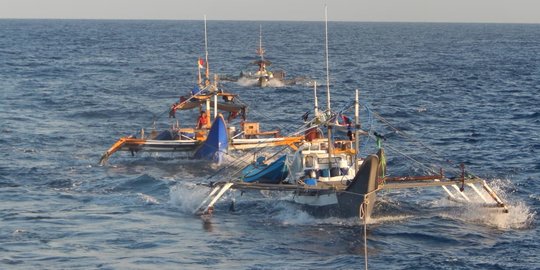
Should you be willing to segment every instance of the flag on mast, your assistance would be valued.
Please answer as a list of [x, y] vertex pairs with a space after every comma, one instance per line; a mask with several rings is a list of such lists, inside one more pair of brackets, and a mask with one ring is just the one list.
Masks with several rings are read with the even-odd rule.
[[198, 60], [198, 65], [199, 69], [202, 69], [204, 66], [204, 60], [200, 58]]

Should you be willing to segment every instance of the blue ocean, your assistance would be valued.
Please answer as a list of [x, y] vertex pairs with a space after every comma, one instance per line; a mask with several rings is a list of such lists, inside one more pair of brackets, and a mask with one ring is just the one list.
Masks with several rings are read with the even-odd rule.
[[[0, 20], [0, 261], [0, 269], [364, 269], [363, 223], [357, 219], [315, 218], [295, 207], [282, 194], [249, 192], [228, 194], [217, 204], [213, 216], [202, 218], [191, 213], [210, 190], [196, 183], [225, 180], [225, 167], [165, 154], [119, 152], [112, 156], [106, 166], [97, 165], [102, 154], [120, 137], [169, 126], [172, 120], [167, 118], [169, 106], [191, 90], [197, 81], [197, 60], [204, 57], [204, 21], [38, 20]], [[495, 215], [482, 208], [450, 204], [441, 188], [381, 191], [374, 207], [373, 219], [367, 225], [368, 266], [372, 269], [540, 269], [540, 231], [537, 220], [540, 204], [540, 24], [375, 23], [329, 22], [328, 31], [331, 104], [335, 109], [348, 105], [359, 88], [361, 102], [420, 144], [404, 144], [400, 154], [465, 165], [467, 170], [486, 179], [508, 205], [509, 213]], [[284, 134], [301, 124], [303, 113], [313, 110], [313, 80], [320, 84], [319, 102], [324, 108], [326, 76], [324, 22], [207, 21], [210, 72], [226, 76], [238, 76], [257, 56], [260, 27], [267, 58], [272, 61], [272, 68], [285, 70], [287, 78], [299, 78], [295, 84], [263, 88], [223, 80], [223, 87], [249, 105], [249, 119], [260, 122], [264, 129], [281, 129]], [[387, 149], [389, 174], [411, 172], [403, 157]], [[399, 136], [388, 136], [383, 144], [398, 145]], [[180, 121], [187, 126], [197, 123], [188, 113]], [[233, 199], [236, 211], [228, 210]], [[230, 163], [238, 157], [230, 155]]]

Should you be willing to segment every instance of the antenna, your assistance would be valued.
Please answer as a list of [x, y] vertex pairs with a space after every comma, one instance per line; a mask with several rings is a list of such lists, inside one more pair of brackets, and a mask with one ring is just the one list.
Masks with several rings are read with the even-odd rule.
[[329, 62], [328, 43], [328, 20], [327, 11], [327, 7], [325, 4], [325, 44], [326, 64], [326, 72], [327, 98], [327, 109], [330, 113], [331, 108], [330, 93], [330, 83], [329, 66]]

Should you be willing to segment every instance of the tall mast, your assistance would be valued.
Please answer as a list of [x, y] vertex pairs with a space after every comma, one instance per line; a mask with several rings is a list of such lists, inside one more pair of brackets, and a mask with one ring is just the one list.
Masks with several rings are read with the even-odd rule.
[[330, 113], [331, 109], [330, 92], [330, 83], [329, 66], [329, 62], [328, 43], [328, 22], [327, 11], [327, 7], [325, 4], [325, 45], [326, 65], [326, 75], [327, 95], [327, 109]]
[[260, 25], [260, 29], [259, 44], [259, 53], [262, 61], [263, 59], [264, 61], [264, 50], [262, 46], [262, 25]]
[[358, 165], [359, 145], [359, 133], [360, 129], [359, 110], [359, 91], [360, 90], [356, 89], [355, 102], [355, 150], [355, 157], [354, 161], [355, 171], [356, 173], [358, 170]]
[[317, 83], [315, 80], [314, 85], [314, 115], [316, 119], [318, 116], [318, 106], [317, 89]]
[[[330, 87], [329, 68], [328, 45], [328, 29], [327, 24], [328, 26], [327, 11], [327, 7], [325, 4], [325, 46], [326, 62], [327, 92], [327, 108], [329, 116], [328, 120], [330, 120], [331, 116], [330, 95]], [[333, 148], [332, 135], [332, 125], [329, 121], [327, 124], [328, 148], [329, 169], [333, 168], [332, 167], [332, 153], [334, 146]]]
[[205, 53], [206, 69], [206, 73], [205, 75], [207, 80], [209, 80], [209, 71], [208, 54], [208, 49], [207, 34], [207, 30], [206, 15], [204, 15], [204, 28], [205, 48]]

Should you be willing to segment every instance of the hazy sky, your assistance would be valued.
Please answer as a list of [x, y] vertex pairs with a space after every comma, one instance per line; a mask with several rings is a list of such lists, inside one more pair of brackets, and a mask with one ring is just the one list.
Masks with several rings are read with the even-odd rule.
[[468, 22], [540, 23], [540, 0], [325, 0], [172, 0], [0, 0], [0, 18], [56, 18], [115, 19], [154, 19], [199, 20], [206, 14], [209, 20], [294, 20], [321, 21], [324, 16], [324, 4], [328, 4], [329, 20], [334, 21], [367, 21]]

